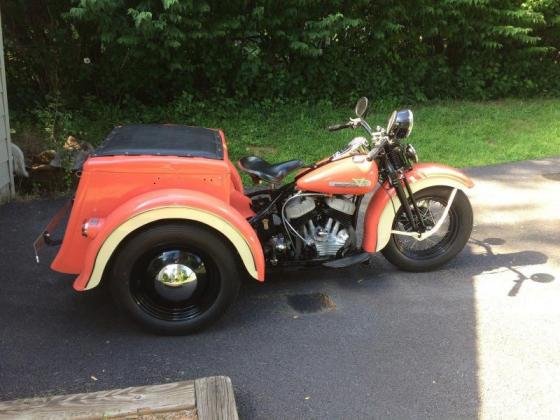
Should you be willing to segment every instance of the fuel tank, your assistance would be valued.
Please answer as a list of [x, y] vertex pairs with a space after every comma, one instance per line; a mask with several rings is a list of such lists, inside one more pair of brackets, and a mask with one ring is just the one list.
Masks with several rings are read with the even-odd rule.
[[378, 178], [378, 168], [375, 161], [368, 161], [365, 155], [355, 155], [325, 164], [297, 178], [296, 183], [299, 190], [306, 191], [318, 192], [330, 194], [343, 194], [362, 195], [371, 191], [376, 185]]

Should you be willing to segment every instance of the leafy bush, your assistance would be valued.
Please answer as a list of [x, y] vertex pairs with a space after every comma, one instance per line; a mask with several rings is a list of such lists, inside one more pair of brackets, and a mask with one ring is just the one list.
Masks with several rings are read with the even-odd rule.
[[94, 97], [123, 107], [170, 102], [179, 98], [189, 109], [202, 101], [230, 98], [239, 101], [289, 98], [346, 100], [359, 94], [415, 102], [436, 98], [461, 98], [478, 99], [560, 93], [560, 74], [557, 47], [560, 41], [560, 7], [557, 0], [442, 0], [356, 0], [352, 1], [284, 0], [222, 1], [212, 0], [37, 0], [30, 2], [20, 0], [3, 3], [4, 33], [11, 106], [19, 110], [33, 109], [50, 97], [61, 98], [69, 108], [80, 108], [85, 97]]

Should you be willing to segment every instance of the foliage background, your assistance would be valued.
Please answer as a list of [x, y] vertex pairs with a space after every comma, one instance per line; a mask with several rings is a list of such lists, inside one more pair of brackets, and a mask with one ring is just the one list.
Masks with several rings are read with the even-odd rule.
[[277, 99], [313, 100], [323, 98], [339, 101], [365, 94], [378, 98], [411, 102], [446, 98], [486, 99], [510, 96], [559, 95], [560, 2], [556, 0], [281, 0], [52, 0], [3, 0], [1, 4], [7, 62], [7, 74], [11, 108], [22, 111], [60, 104], [66, 109], [80, 108], [85, 100], [131, 107], [177, 101], [183, 104], [206, 102], [221, 103], [225, 97], [241, 102]]
[[[435, 160], [461, 167], [556, 155], [560, 147], [560, 54], [560, 0], [227, 0], [0, 0], [6, 57], [6, 69], [13, 141], [23, 149], [32, 169], [47, 148], [65, 155], [63, 146], [69, 134], [97, 146], [113, 126], [128, 123], [179, 123], [223, 128], [227, 135], [232, 159], [254, 153], [275, 162], [297, 156], [311, 163], [347, 143], [349, 133], [325, 133], [324, 126], [346, 120], [357, 97], [365, 95], [374, 100], [374, 114], [369, 117], [372, 124], [384, 124], [390, 111], [398, 107], [414, 107], [416, 127], [411, 140], [419, 148], [422, 160]], [[72, 186], [71, 158], [61, 161], [64, 185], [39, 178], [41, 171], [31, 171], [32, 177], [20, 184], [19, 191], [41, 192]]]

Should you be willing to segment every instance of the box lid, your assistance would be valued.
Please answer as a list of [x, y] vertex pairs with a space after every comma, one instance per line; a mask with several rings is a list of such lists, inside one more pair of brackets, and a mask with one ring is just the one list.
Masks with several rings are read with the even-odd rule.
[[108, 135], [102, 144], [93, 152], [91, 156], [142, 155], [174, 156], [187, 157], [199, 157], [223, 160], [223, 145], [218, 130], [183, 125], [167, 124], [136, 124], [115, 127]]

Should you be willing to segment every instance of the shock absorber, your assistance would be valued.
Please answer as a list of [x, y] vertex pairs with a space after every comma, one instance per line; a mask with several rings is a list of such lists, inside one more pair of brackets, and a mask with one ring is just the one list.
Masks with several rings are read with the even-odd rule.
[[[391, 156], [387, 159], [388, 176], [392, 186], [395, 188], [399, 200], [404, 208], [406, 215], [414, 230], [421, 232], [425, 231], [425, 225], [423, 221], [419, 210], [414, 199], [412, 191], [406, 177], [407, 176], [399, 177], [399, 171], [394, 168], [392, 160], [390, 162]], [[407, 196], [407, 192], [413, 205], [411, 210]], [[414, 217], [412, 210], [414, 211], [418, 217]], [[390, 153], [395, 153], [395, 148]], [[405, 188], [402, 187], [404, 183]]]
[[417, 224], [415, 219], [413, 216], [411, 209], [399, 176], [399, 172], [394, 168], [392, 162], [386, 158], [385, 160], [387, 169], [387, 173], [390, 183], [395, 189], [400, 202], [404, 209], [408, 219], [412, 226], [414, 230], [417, 230]]

